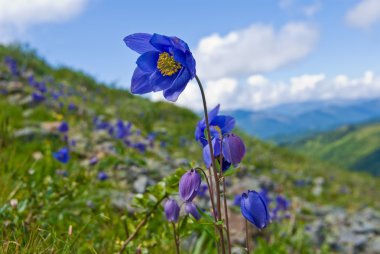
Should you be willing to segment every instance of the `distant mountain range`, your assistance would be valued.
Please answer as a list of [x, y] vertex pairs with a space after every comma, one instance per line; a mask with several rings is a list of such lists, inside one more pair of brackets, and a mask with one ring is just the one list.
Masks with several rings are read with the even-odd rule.
[[341, 101], [325, 101], [298, 103], [282, 105], [258, 111], [239, 110], [235, 111], [225, 112], [235, 117], [239, 127], [248, 133], [259, 138], [266, 140], [271, 140], [280, 143], [287, 142], [306, 137], [321, 132], [335, 129], [341, 126], [355, 124], [380, 120], [380, 99], [373, 99], [369, 100]]
[[324, 160], [329, 161], [344, 167], [356, 170], [369, 172], [375, 175], [380, 175], [380, 122], [376, 123], [365, 124], [354, 126], [345, 126], [333, 131], [327, 132], [286, 144], [286, 146], [301, 153]]

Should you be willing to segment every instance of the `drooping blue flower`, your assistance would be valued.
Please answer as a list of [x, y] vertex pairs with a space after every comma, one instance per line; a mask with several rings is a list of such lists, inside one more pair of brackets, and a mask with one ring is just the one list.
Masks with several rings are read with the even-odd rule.
[[65, 164], [69, 161], [70, 158], [69, 153], [69, 149], [67, 147], [63, 147], [65, 148], [62, 148], [56, 152], [53, 153], [53, 157], [62, 163], [66, 163]]
[[[213, 138], [215, 139], [212, 139], [213, 148], [214, 156], [216, 160], [216, 161], [220, 166], [221, 144], [221, 139], [217, 138]], [[207, 168], [210, 168], [212, 163], [212, 159], [210, 155], [210, 151], [208, 143], [207, 145], [203, 147], [203, 159], [205, 164]], [[231, 163], [225, 159], [224, 155], [222, 158], [222, 170], [223, 172], [227, 170], [231, 165]]]
[[250, 222], [255, 225], [258, 229], [262, 229], [266, 227], [269, 223], [270, 221], [270, 217], [266, 203], [262, 197], [261, 198], [260, 194], [255, 191], [248, 190], [248, 193], [243, 193], [241, 196], [241, 211], [243, 216]]
[[[220, 105], [218, 105], [208, 113], [209, 122], [210, 128], [210, 132], [211, 138], [217, 137], [221, 139], [221, 135], [231, 132], [235, 125], [235, 120], [233, 117], [224, 115], [218, 115], [219, 111]], [[199, 121], [196, 127], [195, 134], [195, 139], [203, 145], [203, 147], [207, 145], [208, 143], [205, 134], [206, 126], [206, 122], [204, 117], [201, 121]]]
[[268, 207], [269, 207], [272, 200], [269, 195], [269, 193], [267, 189], [264, 188], [260, 190], [259, 193], [261, 197], [262, 197], [265, 202], [267, 206]]
[[108, 179], [108, 175], [104, 172], [102, 171], [98, 173], [98, 177], [97, 175], [98, 180], [103, 181], [104, 181]]
[[223, 139], [222, 150], [223, 156], [225, 160], [232, 164], [236, 167], [242, 160], [245, 154], [245, 146], [241, 138], [238, 136], [234, 134], [226, 134]]
[[57, 130], [60, 132], [65, 133], [69, 130], [69, 126], [67, 122], [63, 121], [58, 127]]
[[190, 202], [194, 199], [197, 194], [200, 187], [201, 181], [201, 177], [197, 171], [198, 170], [192, 169], [191, 169], [182, 176], [179, 183], [179, 194], [181, 199], [186, 202]]
[[186, 202], [185, 207], [185, 211], [187, 214], [191, 214], [196, 220], [199, 220], [201, 217], [201, 215], [200, 215], [196, 206], [193, 202]]
[[187, 44], [179, 38], [156, 34], [136, 33], [125, 37], [124, 41], [127, 46], [141, 55], [136, 61], [137, 65], [132, 77], [131, 86], [131, 92], [135, 94], [145, 94], [145, 93], [162, 91], [165, 98], [170, 101], [175, 102], [186, 86], [189, 81], [195, 77], [196, 72], [194, 59]]
[[178, 220], [180, 209], [180, 208], [176, 201], [172, 199], [169, 198], [165, 203], [164, 208], [165, 213], [166, 217], [169, 222], [177, 222]]

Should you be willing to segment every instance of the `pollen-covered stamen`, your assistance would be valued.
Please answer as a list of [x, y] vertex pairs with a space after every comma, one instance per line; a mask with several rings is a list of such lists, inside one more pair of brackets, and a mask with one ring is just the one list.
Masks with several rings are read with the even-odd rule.
[[168, 53], [166, 52], [162, 52], [164, 53], [160, 53], [159, 56], [157, 63], [157, 67], [160, 72], [163, 76], [171, 76], [176, 73], [181, 69], [182, 65], [173, 59], [175, 58]]

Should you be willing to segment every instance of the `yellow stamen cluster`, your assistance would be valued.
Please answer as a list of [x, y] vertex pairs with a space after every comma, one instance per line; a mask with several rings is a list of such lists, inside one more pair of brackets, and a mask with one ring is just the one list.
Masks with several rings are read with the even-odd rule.
[[173, 56], [166, 52], [162, 52], [164, 53], [160, 53], [157, 63], [157, 67], [163, 76], [171, 76], [176, 73], [181, 69], [181, 64], [175, 61]]

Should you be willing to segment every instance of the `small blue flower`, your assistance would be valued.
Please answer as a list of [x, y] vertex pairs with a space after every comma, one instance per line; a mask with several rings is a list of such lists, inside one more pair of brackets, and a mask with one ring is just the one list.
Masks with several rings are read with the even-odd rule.
[[93, 157], [89, 160], [89, 165], [92, 166], [96, 165], [98, 162], [98, 158], [95, 156]]
[[191, 169], [182, 176], [179, 183], [179, 194], [182, 200], [186, 202], [190, 202], [194, 199], [197, 194], [200, 187], [201, 181], [201, 177], [197, 171], [195, 169]]
[[[209, 122], [210, 128], [210, 132], [211, 138], [217, 137], [221, 139], [221, 135], [231, 132], [235, 125], [235, 120], [233, 117], [229, 116], [222, 115], [218, 115], [219, 111], [220, 105], [218, 105], [208, 113]], [[205, 135], [206, 123], [205, 118], [204, 118], [200, 121], [199, 121], [196, 127], [195, 134], [195, 139], [202, 144], [203, 147], [207, 145], [208, 143]]]
[[[218, 164], [220, 165], [220, 157], [221, 153], [220, 151], [221, 145], [221, 141], [219, 138], [216, 138], [212, 139], [212, 140], [214, 156]], [[211, 160], [209, 145], [207, 144], [203, 149], [203, 159], [205, 164], [207, 168], [210, 168], [212, 163], [212, 158]], [[225, 159], [224, 155], [222, 158], [222, 170], [223, 172], [227, 170], [231, 165], [231, 163]]]
[[53, 157], [62, 163], [66, 163], [65, 164], [69, 161], [70, 158], [69, 153], [69, 149], [67, 147], [63, 147], [65, 148], [62, 148], [56, 152], [53, 153]]
[[108, 176], [105, 172], [101, 171], [100, 173], [99, 171], [97, 178], [101, 181], [107, 180], [108, 178]]
[[196, 220], [199, 220], [201, 217], [195, 204], [191, 202], [186, 202], [185, 207], [185, 211], [187, 214], [191, 214]]
[[234, 203], [232, 203], [236, 206], [240, 206], [241, 204], [241, 200], [242, 198], [240, 194], [236, 195], [235, 195], [234, 199]]
[[179, 38], [156, 34], [136, 33], [125, 37], [124, 41], [127, 46], [141, 55], [136, 61], [137, 67], [134, 72], [132, 78], [131, 92], [135, 94], [143, 94], [151, 92], [163, 91], [164, 97], [170, 101], [175, 102], [186, 86], [189, 81], [194, 78], [196, 73], [195, 66], [195, 61], [187, 44]]
[[255, 225], [258, 229], [262, 229], [266, 227], [269, 223], [270, 221], [270, 217], [266, 203], [262, 197], [256, 191], [252, 191], [248, 190], [248, 193], [243, 193], [241, 196], [241, 211], [243, 216], [250, 222]]
[[57, 130], [60, 132], [65, 133], [69, 130], [69, 126], [67, 122], [63, 121], [58, 127]]
[[164, 209], [166, 217], [169, 222], [177, 222], [178, 220], [180, 209], [180, 208], [175, 200], [171, 199], [168, 199], [165, 204], [164, 207]]
[[38, 92], [34, 92], [32, 95], [32, 99], [33, 101], [38, 103], [43, 101], [45, 100], [45, 96]]

